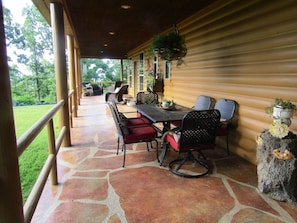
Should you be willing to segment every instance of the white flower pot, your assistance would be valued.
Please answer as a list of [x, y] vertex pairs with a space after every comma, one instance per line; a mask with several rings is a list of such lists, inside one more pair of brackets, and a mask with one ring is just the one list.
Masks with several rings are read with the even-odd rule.
[[275, 123], [277, 122], [285, 124], [289, 126], [291, 125], [291, 118], [293, 117], [293, 113], [294, 113], [293, 109], [284, 109], [281, 107], [274, 107], [273, 110], [273, 118]]
[[293, 116], [293, 109], [283, 109], [280, 113], [280, 118], [283, 118], [281, 119], [286, 118], [292, 118]]
[[293, 116], [293, 109], [284, 109], [281, 107], [274, 107], [273, 110], [273, 117], [275, 118], [279, 118], [283, 119], [288, 118], [292, 118]]
[[280, 118], [281, 111], [284, 109], [281, 107], [275, 107], [277, 106], [273, 107], [273, 117], [276, 118]]

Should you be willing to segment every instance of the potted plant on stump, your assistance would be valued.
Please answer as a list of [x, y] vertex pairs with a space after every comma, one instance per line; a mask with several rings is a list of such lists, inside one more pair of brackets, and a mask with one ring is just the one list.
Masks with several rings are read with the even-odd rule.
[[286, 101], [280, 98], [276, 98], [273, 105], [270, 106], [265, 109], [266, 113], [274, 115], [273, 116], [274, 122], [280, 122], [288, 125], [289, 127], [291, 123], [291, 119], [293, 116], [294, 112], [296, 112], [297, 110], [297, 106], [291, 102], [290, 101]]

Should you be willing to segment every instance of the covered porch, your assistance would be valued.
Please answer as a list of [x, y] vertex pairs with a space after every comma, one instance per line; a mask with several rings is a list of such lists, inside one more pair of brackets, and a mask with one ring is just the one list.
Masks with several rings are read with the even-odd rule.
[[[55, 70], [57, 81], [57, 101], [63, 106], [59, 119], [60, 129], [64, 129], [65, 135], [62, 147], [58, 154], [58, 185], [52, 186], [48, 180], [31, 222], [291, 222], [297, 222], [296, 208], [286, 203], [277, 202], [257, 192], [256, 153], [256, 145], [255, 138], [263, 129], [268, 127], [272, 120], [264, 111], [274, 98], [284, 98], [296, 103], [296, 24], [297, 6], [295, 1], [273, 1], [268, 4], [264, 1], [200, 1], [175, 1], [176, 11], [187, 13], [172, 21], [172, 10], [165, 1], [141, 1], [149, 4], [132, 5], [130, 14], [119, 5], [109, 5], [110, 1], [67, 1], [32, 0], [53, 29], [55, 56]], [[130, 59], [129, 89], [133, 96], [139, 92], [145, 78], [140, 78], [143, 71], [148, 71], [154, 58], [148, 56], [148, 47], [153, 36], [159, 33], [168, 31], [174, 21], [180, 28], [180, 33], [187, 36], [188, 53], [183, 66], [179, 68], [171, 66], [170, 75], [164, 75], [164, 97], [173, 99], [176, 103], [190, 107], [197, 95], [208, 95], [217, 100], [222, 97], [233, 99], [240, 105], [235, 118], [237, 128], [231, 131], [231, 150], [234, 154], [226, 157], [226, 151], [219, 147], [205, 153], [212, 170], [208, 176], [196, 180], [179, 178], [168, 171], [167, 166], [161, 168], [156, 161], [155, 151], [147, 152], [144, 145], [130, 146], [125, 168], [121, 168], [122, 154], [116, 155], [116, 131], [113, 121], [102, 96], [81, 98], [81, 75], [80, 58], [91, 58]], [[19, 151], [16, 142], [4, 35], [1, 35], [1, 63], [3, 80], [0, 84], [1, 126], [0, 167], [2, 200], [0, 222], [23, 222], [22, 201], [17, 160]], [[159, 60], [160, 74], [164, 74], [164, 61]], [[114, 11], [120, 12], [115, 21], [109, 19]], [[73, 129], [69, 121], [69, 110], [73, 111]], [[66, 68], [66, 47], [68, 51], [69, 69]], [[296, 117], [290, 128], [296, 132]], [[137, 20], [134, 13], [147, 16]], [[168, 155], [165, 164], [177, 154]], [[68, 103], [69, 91], [74, 96]], [[4, 33], [3, 18], [0, 32]], [[170, 20], [161, 19], [159, 13]], [[127, 33], [127, 27], [135, 28]], [[151, 33], [140, 33], [141, 29]], [[158, 22], [166, 21], [167, 25]], [[54, 143], [51, 147], [54, 152]]]
[[[173, 152], [169, 153], [165, 161], [165, 167], [160, 167], [156, 160], [155, 150], [147, 151], [145, 145], [140, 144], [128, 146], [127, 160], [125, 169], [121, 167], [123, 154], [116, 155], [117, 141], [116, 129], [108, 107], [104, 100], [104, 96], [95, 96], [91, 97], [83, 97], [79, 106], [77, 117], [73, 119], [73, 126], [71, 130], [72, 146], [68, 147], [62, 147], [58, 155], [58, 185], [52, 185], [48, 180], [31, 222], [89, 222], [107, 222], [111, 223], [120, 222], [143, 222], [185, 222], [189, 223], [206, 222], [297, 222], [297, 208], [286, 203], [276, 201], [257, 191], [257, 175], [256, 166], [234, 154], [227, 156], [225, 150], [219, 147], [210, 151], [204, 151], [208, 159], [207, 163], [211, 166], [210, 174], [204, 177], [196, 179], [187, 179], [176, 176], [168, 171], [168, 162], [178, 155]], [[125, 111], [133, 109], [125, 105], [119, 105], [120, 110]]]

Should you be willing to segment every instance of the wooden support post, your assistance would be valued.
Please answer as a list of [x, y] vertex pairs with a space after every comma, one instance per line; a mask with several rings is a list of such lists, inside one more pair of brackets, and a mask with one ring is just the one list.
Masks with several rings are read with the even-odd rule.
[[76, 101], [77, 101], [75, 109], [78, 110], [78, 105], [80, 105], [80, 98], [82, 94], [82, 85], [80, 69], [79, 62], [80, 62], [79, 57], [79, 55], [78, 48], [74, 48], [74, 53], [75, 65], [75, 69], [76, 85], [76, 90], [77, 94], [76, 97]]
[[22, 198], [21, 186], [20, 179], [18, 159], [16, 139], [11, 94], [10, 83], [7, 59], [5, 36], [3, 16], [2, 0], [0, 0], [0, 73], [0, 106], [1, 110], [0, 121], [0, 193], [0, 222], [24, 222]]
[[124, 70], [123, 63], [123, 59], [120, 60], [121, 67], [120, 80], [123, 81], [124, 81]]
[[70, 86], [70, 90], [74, 90], [73, 96], [71, 98], [72, 105], [70, 108], [72, 111], [72, 106], [76, 107], [75, 108], [72, 112], [72, 117], [77, 117], [76, 102], [77, 95], [76, 84], [75, 71], [75, 67], [74, 48], [74, 40], [73, 36], [67, 35], [67, 42], [68, 56], [69, 72]]
[[58, 3], [50, 3], [51, 16], [51, 20], [53, 35], [54, 54], [55, 62], [56, 91], [57, 95], [57, 102], [63, 99], [65, 103], [62, 110], [59, 112], [58, 117], [59, 129], [62, 129], [65, 125], [67, 128], [63, 142], [61, 146], [70, 146], [71, 144], [70, 134], [69, 115], [68, 98], [67, 75], [66, 63], [65, 46], [65, 35], [64, 28], [63, 9], [62, 4]]

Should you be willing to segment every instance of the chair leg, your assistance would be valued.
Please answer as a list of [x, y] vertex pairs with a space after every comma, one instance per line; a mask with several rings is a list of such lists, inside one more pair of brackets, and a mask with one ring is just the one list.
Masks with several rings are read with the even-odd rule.
[[186, 161], [190, 159], [191, 155], [190, 153], [187, 153], [185, 157], [182, 159], [178, 159], [182, 161], [181, 162], [175, 170], [176, 171], [177, 171], [183, 166]]
[[[164, 160], [167, 152], [169, 143], [163, 143], [163, 151], [162, 149], [160, 164], [158, 165], [162, 166]], [[157, 156], [158, 158], [158, 153]]]
[[156, 148], [156, 152], [157, 162], [160, 163], [160, 160], [158, 154], [158, 145]]
[[229, 148], [228, 135], [226, 135], [226, 145], [227, 151], [227, 155], [230, 155]]
[[[180, 159], [174, 160], [169, 163], [169, 170], [173, 173], [179, 176], [187, 178], [196, 178], [204, 176], [209, 173], [209, 168], [207, 164], [198, 159], [189, 151], [185, 156], [185, 157]], [[183, 166], [186, 161], [190, 160], [190, 159], [194, 160], [197, 163], [204, 168], [204, 172], [197, 174], [186, 174], [188, 173], [179, 172], [180, 168]], [[174, 166], [175, 164], [179, 164], [178, 163], [180, 164], [175, 169]]]
[[117, 144], [117, 154], [116, 152], [117, 156], [119, 152], [119, 145], [120, 139], [118, 135]]
[[151, 151], [149, 150], [149, 146], [148, 143], [150, 142], [146, 142], [147, 151]]
[[199, 159], [201, 155], [203, 159], [206, 160], [206, 158], [204, 154], [203, 155], [202, 151], [198, 150], [197, 153], [198, 151], [198, 157]]
[[[156, 149], [157, 161], [160, 162], [159, 160], [158, 153], [158, 141], [156, 139], [152, 139], [156, 142]], [[152, 141], [151, 142], [152, 144]]]
[[123, 144], [122, 149], [124, 152], [123, 160], [123, 164], [122, 167], [125, 167], [126, 151], [126, 146], [127, 145]]

